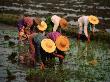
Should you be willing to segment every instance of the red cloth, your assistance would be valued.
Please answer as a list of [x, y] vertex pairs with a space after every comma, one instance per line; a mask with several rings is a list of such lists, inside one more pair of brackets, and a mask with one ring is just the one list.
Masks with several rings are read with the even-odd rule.
[[28, 26], [32, 26], [33, 24], [33, 19], [30, 17], [24, 17], [24, 21], [27, 25]]
[[59, 32], [51, 32], [47, 34], [47, 38], [48, 37], [55, 42], [57, 37], [61, 35]]

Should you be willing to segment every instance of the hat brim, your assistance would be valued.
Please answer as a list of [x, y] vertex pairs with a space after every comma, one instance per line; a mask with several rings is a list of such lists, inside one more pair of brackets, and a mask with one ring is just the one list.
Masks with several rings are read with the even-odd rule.
[[69, 23], [65, 20], [67, 19], [61, 18], [60, 23], [61, 28], [63, 28], [63, 29], [67, 28], [68, 24]]
[[[56, 42], [55, 40], [56, 46], [57, 48], [62, 51], [66, 51], [69, 50], [69, 43], [70, 45], [69, 40], [66, 36], [62, 36], [62, 35], [58, 37], [57, 36]], [[61, 42], [64, 41], [66, 42], [66, 45], [64, 46], [61, 45]]]
[[[56, 47], [54, 42], [50, 39], [43, 39], [41, 42], [41, 46], [43, 49], [44, 51], [45, 49], [45, 52], [51, 53], [55, 51]], [[50, 47], [47, 45], [45, 44], [50, 44], [52, 46]]]
[[37, 26], [37, 28], [41, 31], [43, 31], [47, 29], [47, 25], [43, 20], [40, 25]]
[[91, 15], [88, 17], [89, 22], [93, 24], [98, 24], [99, 22], [99, 21], [98, 17]]

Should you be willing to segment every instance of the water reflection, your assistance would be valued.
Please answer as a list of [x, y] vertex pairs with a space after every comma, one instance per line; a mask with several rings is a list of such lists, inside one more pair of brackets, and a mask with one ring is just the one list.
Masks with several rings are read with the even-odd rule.
[[[101, 39], [101, 41], [97, 39], [95, 43], [95, 41], [91, 41], [91, 43], [88, 47], [86, 44], [86, 43], [81, 41], [79, 45], [75, 39], [70, 39], [71, 44], [70, 46], [71, 50], [65, 53], [67, 54], [65, 58], [64, 63], [63, 65], [58, 65], [58, 59], [56, 59], [56, 64], [54, 68], [47, 68], [43, 71], [40, 71], [39, 67], [37, 66], [33, 69], [28, 67], [24, 65], [19, 64], [16, 62], [17, 63], [13, 63], [9, 60], [8, 60], [12, 54], [14, 54], [14, 58], [15, 60], [17, 56], [16, 55], [18, 51], [18, 47], [17, 46], [13, 48], [14, 47], [10, 47], [8, 43], [9, 43], [10, 39], [9, 41], [4, 41], [4, 40], [3, 36], [2, 36], [0, 40], [0, 52], [1, 50], [0, 56], [1, 54], [0, 61], [0, 81], [5, 82], [11, 82], [11, 81], [16, 82], [36, 82], [38, 79], [38, 82], [46, 82], [44, 81], [51, 82], [85, 82], [83, 81], [92, 82], [108, 82], [106, 81], [110, 80], [110, 69], [109, 65], [110, 61], [109, 62], [110, 56], [110, 51], [109, 46], [105, 41], [103, 44], [103, 40], [105, 39]], [[0, 30], [0, 35], [5, 35], [6, 34], [10, 36], [17, 37], [17, 33], [16, 31], [10, 30]], [[16, 78], [13, 77], [10, 81], [10, 79], [10, 78], [5, 79], [8, 76], [6, 70], [7, 68], [7, 66], [10, 71]], [[35, 76], [31, 78], [28, 77], [28, 74], [30, 77], [30, 73], [32, 75], [34, 74]], [[14, 40], [10, 40], [16, 43], [15, 45], [17, 45], [16, 40], [17, 38]], [[11, 39], [13, 39], [12, 37]]]

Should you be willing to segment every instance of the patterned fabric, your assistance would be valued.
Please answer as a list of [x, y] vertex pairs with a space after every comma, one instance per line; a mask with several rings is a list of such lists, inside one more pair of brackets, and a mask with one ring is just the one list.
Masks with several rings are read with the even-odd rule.
[[20, 20], [19, 20], [17, 25], [19, 32], [21, 30], [24, 25], [25, 27], [25, 24], [23, 19], [22, 19]]
[[22, 29], [23, 26], [26, 26], [24, 27], [28, 26], [32, 26], [33, 24], [33, 19], [30, 17], [24, 17], [23, 19], [19, 20], [17, 25], [18, 29], [18, 30]]
[[47, 34], [47, 38], [48, 37], [55, 42], [57, 37], [61, 35], [59, 32], [51, 32]]
[[37, 26], [33, 25], [30, 27], [31, 34], [32, 33], [36, 33], [38, 31]]
[[30, 17], [24, 17], [24, 22], [25, 22], [27, 26], [32, 26], [33, 24], [33, 19]]

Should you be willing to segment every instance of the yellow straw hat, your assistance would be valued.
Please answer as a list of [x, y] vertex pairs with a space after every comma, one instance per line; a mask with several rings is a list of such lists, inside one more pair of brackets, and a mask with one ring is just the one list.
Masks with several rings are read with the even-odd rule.
[[66, 36], [62, 36], [62, 35], [58, 37], [57, 36], [56, 42], [55, 40], [56, 46], [57, 48], [62, 51], [67, 51], [69, 48], [69, 43], [70, 45], [69, 40]]
[[43, 20], [40, 25], [37, 26], [40, 31], [42, 31], [46, 30], [47, 26], [47, 25]]
[[62, 29], [63, 28], [67, 28], [68, 24], [67, 20], [63, 18], [62, 17], [59, 23]]
[[88, 17], [89, 22], [93, 24], [98, 24], [99, 22], [99, 21], [98, 17], [91, 15]]
[[55, 51], [56, 47], [54, 42], [50, 39], [43, 39], [41, 42], [41, 46], [43, 49], [44, 51], [45, 49], [45, 52], [51, 53]]

